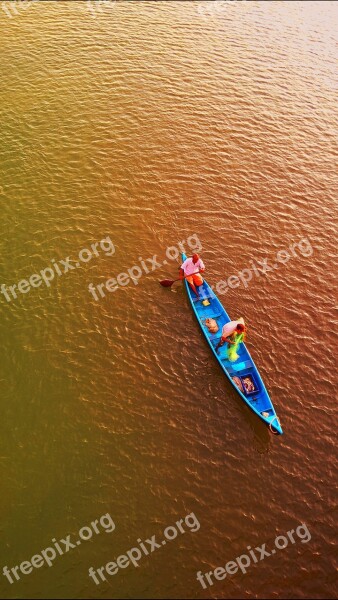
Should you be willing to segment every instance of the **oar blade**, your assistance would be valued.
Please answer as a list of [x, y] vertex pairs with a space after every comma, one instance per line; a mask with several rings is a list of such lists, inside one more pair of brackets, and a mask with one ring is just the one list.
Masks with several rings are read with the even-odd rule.
[[171, 287], [171, 286], [174, 282], [174, 280], [165, 279], [165, 280], [160, 281], [160, 285], [162, 285], [164, 287]]

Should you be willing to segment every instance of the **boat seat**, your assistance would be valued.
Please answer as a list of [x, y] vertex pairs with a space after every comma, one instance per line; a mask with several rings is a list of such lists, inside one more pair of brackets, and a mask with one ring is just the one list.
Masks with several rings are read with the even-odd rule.
[[229, 361], [228, 362], [227, 358], [221, 358], [221, 361], [223, 365], [227, 372], [231, 377], [237, 375], [237, 374], [229, 364], [228, 365]]
[[237, 364], [235, 362], [234, 365], [234, 369], [238, 372], [252, 367], [252, 365], [251, 361], [242, 361]]
[[193, 302], [196, 303], [200, 301], [208, 300], [212, 300], [214, 298], [211, 296], [204, 296], [198, 299], [199, 298], [192, 298]]
[[222, 313], [217, 313], [213, 315], [210, 315], [209, 319], [210, 318], [216, 319], [222, 316]]

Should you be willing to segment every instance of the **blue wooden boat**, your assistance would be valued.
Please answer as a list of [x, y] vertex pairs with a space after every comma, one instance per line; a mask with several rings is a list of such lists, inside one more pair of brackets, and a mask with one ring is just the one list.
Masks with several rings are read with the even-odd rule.
[[[225, 344], [216, 352], [215, 348], [220, 340], [223, 325], [231, 320], [218, 298], [206, 281], [199, 288], [199, 293], [202, 299], [207, 299], [210, 304], [206, 307], [191, 289], [186, 279], [184, 283], [192, 307], [201, 328], [216, 359], [233, 386], [242, 399], [249, 407], [269, 428], [272, 433], [277, 434], [283, 433], [279, 420], [261, 377], [244, 343], [240, 344], [238, 352], [239, 357], [236, 361], [230, 362], [227, 357], [227, 344]], [[211, 334], [205, 324], [207, 318], [215, 319], [219, 327], [218, 333]], [[187, 258], [185, 254], [181, 254], [183, 261]]]

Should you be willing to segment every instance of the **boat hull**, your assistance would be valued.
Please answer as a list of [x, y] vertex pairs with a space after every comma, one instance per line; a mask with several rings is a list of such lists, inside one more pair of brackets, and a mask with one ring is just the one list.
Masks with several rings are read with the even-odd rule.
[[[245, 344], [241, 343], [238, 352], [239, 357], [236, 361], [230, 362], [227, 357], [227, 344], [225, 344], [216, 352], [216, 347], [220, 339], [223, 325], [231, 320], [220, 301], [206, 281], [199, 288], [200, 297], [207, 299], [209, 304], [205, 306], [199, 301], [186, 280], [184, 284], [194, 313], [205, 337], [217, 361], [230, 382], [243, 401], [269, 428], [272, 433], [282, 435], [283, 431], [271, 400], [256, 366]], [[205, 324], [207, 318], [215, 319], [219, 327], [218, 333], [210, 333]], [[186, 255], [182, 254], [182, 260], [186, 260]]]

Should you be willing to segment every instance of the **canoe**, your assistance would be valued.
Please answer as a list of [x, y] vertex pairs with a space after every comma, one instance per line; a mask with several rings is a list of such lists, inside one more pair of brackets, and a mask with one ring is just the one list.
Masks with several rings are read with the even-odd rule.
[[[256, 366], [244, 343], [240, 344], [237, 361], [230, 362], [227, 357], [227, 344], [225, 344], [216, 352], [215, 348], [220, 340], [223, 325], [231, 320], [220, 301], [206, 281], [199, 288], [199, 295], [210, 302], [208, 306], [203, 305], [191, 289], [186, 279], [185, 287], [195, 315], [209, 345], [217, 361], [236, 391], [245, 403], [269, 428], [272, 433], [282, 435], [283, 431], [271, 400]], [[210, 333], [205, 324], [207, 318], [215, 319], [219, 327], [218, 333]], [[186, 255], [182, 253], [182, 262], [186, 259]]]

